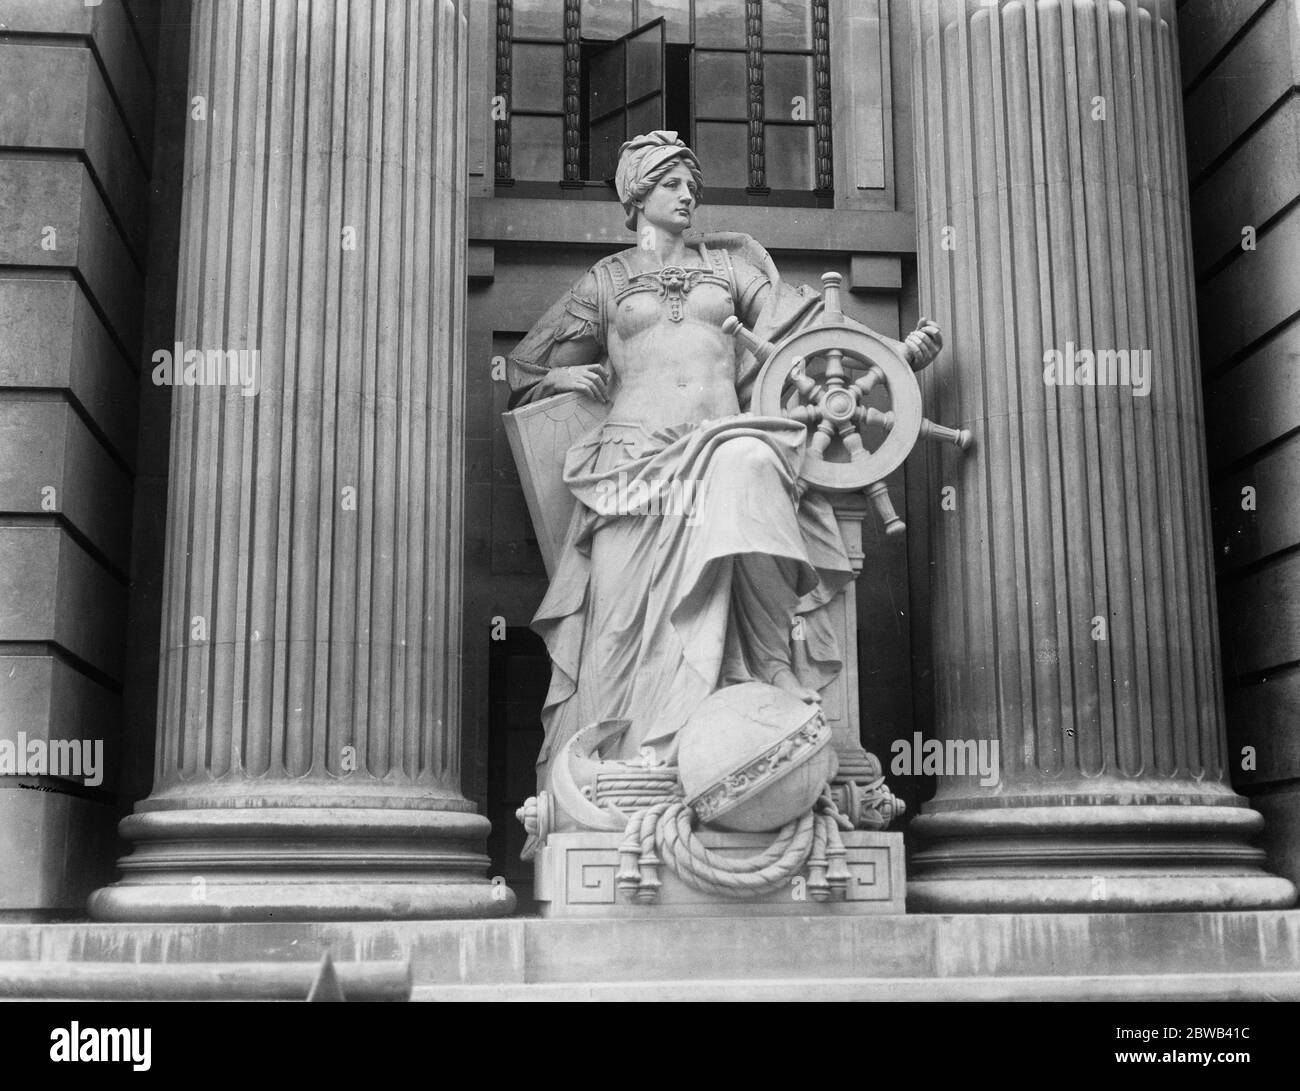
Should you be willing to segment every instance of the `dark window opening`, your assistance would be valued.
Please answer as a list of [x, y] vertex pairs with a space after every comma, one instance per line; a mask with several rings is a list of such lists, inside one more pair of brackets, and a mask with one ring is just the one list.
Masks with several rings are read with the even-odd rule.
[[[594, 4], [589, 0], [508, 0], [498, 4], [497, 90], [510, 100], [507, 117], [498, 120], [496, 177], [500, 185], [522, 184], [539, 194], [555, 184], [582, 189], [612, 182], [620, 146], [632, 136], [657, 129], [675, 130], [686, 143], [703, 147], [709, 164], [708, 187], [713, 196], [774, 198], [759, 203], [823, 203], [832, 197], [828, 23], [829, 0], [631, 0]], [[513, 11], [527, 16], [516, 22]]]
[[551, 667], [549, 655], [541, 638], [525, 627], [507, 627], [505, 639], [491, 642], [489, 651], [488, 816], [492, 826], [487, 845], [494, 875], [501, 875], [519, 897], [519, 913], [535, 912], [532, 863], [519, 859], [527, 836], [515, 813], [537, 791], [535, 765], [543, 738], [541, 714], [549, 684]]
[[582, 179], [612, 183], [621, 144], [635, 135], [659, 129], [675, 130], [687, 144], [693, 139], [691, 45], [665, 42], [662, 18], [617, 40], [582, 40], [580, 47], [580, 133], [579, 160]]

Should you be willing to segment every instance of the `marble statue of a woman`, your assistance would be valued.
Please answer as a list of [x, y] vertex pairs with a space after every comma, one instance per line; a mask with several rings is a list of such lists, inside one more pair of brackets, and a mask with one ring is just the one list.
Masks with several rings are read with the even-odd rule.
[[605, 756], [631, 759], [651, 747], [658, 761], [673, 762], [678, 733], [703, 699], [721, 687], [753, 680], [770, 683], [811, 700], [840, 671], [840, 652], [822, 610], [853, 575], [829, 502], [798, 480], [807, 430], [801, 423], [747, 412], [748, 395], [758, 364], [721, 326], [732, 315], [773, 341], [809, 310], [817, 298], [784, 285], [764, 250], [746, 235], [686, 236], [703, 189], [700, 166], [693, 152], [670, 132], [658, 131], [630, 140], [621, 151], [615, 186], [639, 244], [597, 262], [519, 345], [509, 360], [514, 406], [573, 390], [609, 404], [606, 420], [568, 450], [563, 478], [578, 501], [556, 570], [533, 625], [548, 646], [554, 672], [544, 710], [545, 741], [539, 759], [539, 785], [557, 749], [589, 723], [621, 719], [630, 723]]

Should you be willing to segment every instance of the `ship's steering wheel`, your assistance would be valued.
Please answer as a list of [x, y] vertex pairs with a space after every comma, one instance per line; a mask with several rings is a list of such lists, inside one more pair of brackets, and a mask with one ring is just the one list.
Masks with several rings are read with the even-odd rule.
[[[806, 425], [810, 433], [800, 477], [809, 485], [833, 493], [865, 492], [873, 501], [889, 535], [901, 534], [906, 527], [894, 510], [883, 479], [902, 464], [920, 438], [949, 442], [965, 452], [972, 442], [971, 432], [934, 424], [923, 417], [921, 391], [905, 346], [843, 315], [839, 298], [840, 274], [823, 273], [823, 310], [817, 322], [793, 333], [774, 345], [757, 337], [734, 317], [727, 319], [722, 329], [740, 339], [762, 363], [751, 400], [752, 411], [764, 416], [783, 416]], [[887, 402], [886, 409], [868, 404], [868, 400]]]

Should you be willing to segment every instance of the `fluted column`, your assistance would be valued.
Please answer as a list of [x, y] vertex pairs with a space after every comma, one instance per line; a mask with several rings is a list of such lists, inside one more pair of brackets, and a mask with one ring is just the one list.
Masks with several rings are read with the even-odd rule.
[[460, 793], [459, 701], [464, 330], [466, 31], [455, 0], [196, 0], [193, 23], [176, 352], [257, 351], [233, 385], [175, 385], [173, 403], [156, 777], [153, 792], [120, 827], [135, 850], [119, 864], [124, 878], [92, 896], [91, 913], [112, 920], [287, 919], [496, 915], [513, 909], [513, 895], [486, 879], [488, 823]]
[[[973, 429], [977, 446], [965, 458], [933, 460], [933, 614], [938, 738], [999, 743], [999, 784], [948, 776], [913, 827], [925, 842], [913, 863], [908, 903], [916, 909], [1140, 909], [1284, 906], [1296, 898], [1292, 884], [1262, 872], [1262, 854], [1247, 843], [1263, 822], [1229, 786], [1214, 601], [1174, 6], [1171, 0], [1001, 0], [921, 0], [915, 24], [915, 103], [922, 310], [940, 322], [948, 347], [926, 375], [933, 417]], [[1150, 350], [1116, 385], [1060, 385], [1049, 351], [1057, 349], [1076, 378], [1077, 350]]]

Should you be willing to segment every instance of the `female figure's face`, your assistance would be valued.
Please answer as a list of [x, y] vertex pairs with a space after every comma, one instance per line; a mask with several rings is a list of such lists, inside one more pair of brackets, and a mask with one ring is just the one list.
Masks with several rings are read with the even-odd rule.
[[696, 199], [692, 189], [694, 182], [690, 169], [680, 162], [673, 165], [646, 196], [642, 205], [642, 213], [646, 221], [657, 228], [679, 235], [691, 225]]

